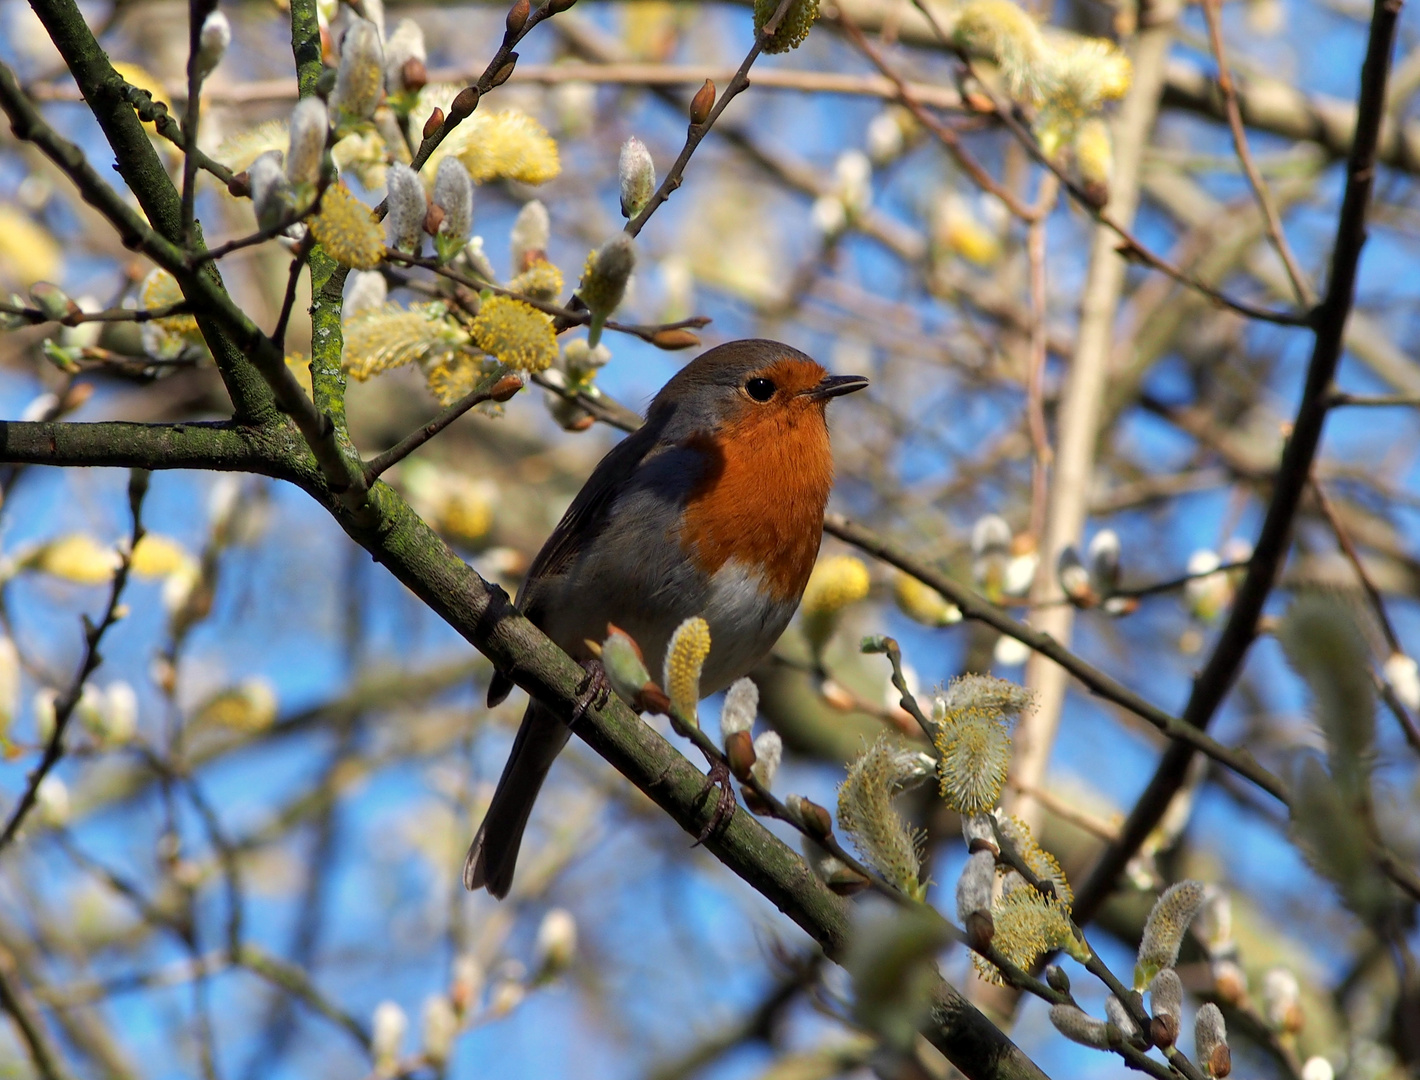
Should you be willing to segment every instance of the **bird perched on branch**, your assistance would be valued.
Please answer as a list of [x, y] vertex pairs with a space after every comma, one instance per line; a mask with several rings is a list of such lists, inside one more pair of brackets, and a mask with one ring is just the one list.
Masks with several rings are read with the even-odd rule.
[[[637, 640], [652, 671], [658, 671], [673, 632], [688, 617], [700, 615], [709, 623], [712, 647], [701, 674], [701, 694], [712, 695], [749, 671], [770, 650], [791, 619], [815, 564], [833, 471], [826, 416], [827, 402], [868, 385], [861, 375], [830, 375], [809, 356], [775, 341], [743, 339], [708, 350], [676, 374], [651, 402], [645, 424], [605, 455], [535, 559], [516, 603], [524, 615], [584, 666], [596, 664], [585, 642], [604, 639], [610, 621]], [[535, 699], [529, 703], [495, 794], [465, 861], [464, 884], [502, 898], [511, 886], [522, 834], [547, 771], [571, 734], [570, 720]], [[511, 679], [499, 672], [489, 685], [489, 706], [500, 703], [512, 689]]]

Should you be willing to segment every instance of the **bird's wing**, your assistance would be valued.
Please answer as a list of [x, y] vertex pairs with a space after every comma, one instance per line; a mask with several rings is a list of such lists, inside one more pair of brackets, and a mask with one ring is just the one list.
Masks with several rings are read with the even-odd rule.
[[[542, 625], [539, 584], [559, 575], [575, 562], [586, 543], [604, 528], [616, 497], [636, 470], [656, 449], [661, 424], [647, 423], [624, 439], [605, 455], [584, 485], [532, 562], [515, 604], [535, 625]], [[505, 673], [495, 671], [489, 685], [488, 701], [490, 708], [505, 699], [514, 685]]]

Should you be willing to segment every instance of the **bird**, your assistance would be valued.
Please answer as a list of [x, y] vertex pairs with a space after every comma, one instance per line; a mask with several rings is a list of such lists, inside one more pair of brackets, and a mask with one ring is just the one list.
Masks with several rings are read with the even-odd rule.
[[[550, 638], [594, 674], [596, 662], [588, 643], [605, 639], [609, 622], [624, 630], [639, 644], [652, 672], [659, 671], [671, 636], [683, 621], [698, 614], [708, 622], [712, 644], [701, 673], [700, 692], [708, 698], [751, 670], [771, 649], [793, 616], [816, 561], [834, 471], [825, 410], [829, 400], [867, 387], [863, 375], [831, 375], [807, 354], [769, 339], [744, 339], [719, 345], [701, 354], [672, 377], [649, 404], [644, 424], [606, 453], [533, 561], [514, 604]], [[572, 732], [569, 718], [533, 697], [529, 702], [492, 800], [464, 861], [463, 884], [503, 899], [512, 884], [522, 836], [543, 780]], [[513, 688], [509, 676], [496, 671], [487, 690], [489, 708], [501, 703]]]

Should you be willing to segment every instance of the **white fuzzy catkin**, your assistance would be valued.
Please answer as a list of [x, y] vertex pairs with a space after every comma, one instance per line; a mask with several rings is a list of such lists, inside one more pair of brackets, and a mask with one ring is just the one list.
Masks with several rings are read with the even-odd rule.
[[417, 173], [407, 165], [396, 163], [387, 169], [387, 201], [388, 211], [386, 223], [390, 246], [400, 250], [417, 254], [422, 242], [422, 235], [427, 209], [426, 198], [422, 182]]

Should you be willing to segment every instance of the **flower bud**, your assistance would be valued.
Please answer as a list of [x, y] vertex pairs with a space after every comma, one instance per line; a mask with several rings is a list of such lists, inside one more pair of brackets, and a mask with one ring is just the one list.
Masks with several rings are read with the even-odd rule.
[[1303, 1025], [1303, 1016], [1299, 983], [1294, 974], [1286, 968], [1276, 967], [1266, 971], [1261, 991], [1263, 1010], [1269, 1024], [1277, 1031], [1290, 1034], [1299, 1031]]
[[1204, 886], [1198, 881], [1182, 881], [1171, 886], [1159, 897], [1149, 915], [1143, 933], [1134, 975], [1134, 989], [1139, 990], [1146, 988], [1161, 969], [1174, 967], [1184, 934], [1204, 901]]
[[1247, 996], [1249, 985], [1246, 973], [1236, 961], [1228, 959], [1214, 961], [1211, 967], [1214, 991], [1223, 1002], [1235, 1005], [1243, 1001]]
[[435, 237], [435, 244], [441, 262], [448, 262], [461, 251], [470, 238], [472, 223], [473, 199], [473, 185], [466, 167], [456, 156], [448, 155], [441, 159], [437, 170], [433, 194], [433, 203], [442, 209], [444, 217]]
[[259, 227], [264, 230], [275, 229], [290, 216], [293, 206], [292, 193], [281, 164], [282, 154], [277, 150], [270, 150], [257, 157], [248, 168], [249, 188]]
[[727, 762], [733, 775], [743, 783], [749, 782], [756, 759], [752, 736], [748, 730], [738, 730], [726, 734], [724, 741]]
[[81, 314], [81, 309], [60, 287], [49, 282], [41, 281], [31, 286], [29, 293], [30, 299], [44, 314], [48, 320], [61, 321], [72, 316]]
[[1071, 984], [1068, 974], [1057, 964], [1048, 964], [1045, 969], [1045, 980], [1050, 987], [1060, 993], [1069, 993]]
[[522, 207], [515, 219], [510, 234], [510, 242], [513, 268], [516, 274], [529, 270], [532, 264], [544, 258], [550, 239], [550, 220], [546, 207], [538, 200], [531, 200]]
[[343, 115], [351, 119], [363, 120], [371, 117], [382, 95], [384, 87], [384, 58], [379, 31], [372, 22], [356, 17], [347, 31], [342, 42], [335, 86], [330, 96], [330, 105], [335, 116]]
[[575, 919], [570, 912], [560, 908], [555, 908], [548, 911], [541, 921], [536, 936], [534, 948], [534, 966], [544, 979], [565, 970], [570, 964], [577, 948], [577, 927]]
[[825, 883], [831, 891], [840, 896], [852, 896], [870, 887], [870, 880], [827, 851], [809, 837], [803, 836], [801, 846], [806, 860], [813, 874]]
[[999, 854], [999, 848], [992, 824], [993, 818], [989, 813], [962, 814], [961, 819], [963, 835], [970, 851], [989, 850], [994, 855]]
[[984, 913], [989, 915], [995, 886], [996, 870], [995, 856], [990, 850], [977, 850], [969, 856], [957, 885], [956, 898], [958, 921], [967, 927], [973, 914]]
[[374, 310], [383, 307], [387, 300], [388, 286], [383, 274], [377, 271], [357, 271], [349, 273], [343, 310], [343, 316], [347, 321], [362, 312]]
[[621, 304], [636, 258], [633, 238], [624, 233], [618, 233], [588, 257], [577, 293], [595, 317], [604, 320]]
[[1403, 706], [1412, 711], [1420, 710], [1420, 667], [1415, 659], [1401, 652], [1395, 652], [1388, 657], [1383, 666], [1383, 676]]
[[288, 182], [297, 189], [303, 185], [314, 188], [319, 182], [329, 127], [329, 114], [327, 105], [318, 98], [312, 96], [301, 100], [292, 111], [289, 124], [290, 131], [289, 148], [286, 159], [285, 172]]
[[515, 68], [519, 55], [515, 52], [510, 52], [506, 61], [494, 75], [490, 83], [490, 89], [500, 86], [510, 78]]
[[1092, 588], [1090, 575], [1073, 545], [1068, 545], [1061, 550], [1057, 560], [1057, 577], [1062, 590], [1070, 601], [1078, 607], [1093, 608], [1099, 600]]
[[800, 795], [790, 794], [785, 798], [785, 803], [808, 834], [817, 839], [826, 839], [832, 832], [832, 820], [826, 808]]
[[442, 994], [433, 994], [426, 998], [422, 1013], [421, 1030], [422, 1052], [428, 1061], [439, 1066], [447, 1062], [458, 1034], [459, 1020], [450, 998]]
[[651, 344], [660, 349], [668, 351], [672, 351], [699, 346], [701, 342], [700, 336], [685, 328], [664, 328], [655, 332], [651, 338]]
[[1108, 126], [1102, 118], [1092, 117], [1083, 122], [1075, 132], [1073, 148], [1076, 166], [1085, 191], [1095, 207], [1103, 207], [1109, 200], [1109, 183], [1113, 166], [1112, 143]]
[[477, 86], [468, 86], [458, 93], [451, 104], [450, 111], [451, 118], [461, 121], [471, 114], [476, 109], [480, 99], [480, 92]]
[[423, 32], [418, 23], [406, 17], [398, 23], [384, 44], [384, 70], [386, 85], [390, 91], [412, 93], [422, 88], [427, 81], [427, 51]]
[[727, 691], [721, 713], [720, 725], [722, 733], [726, 735], [736, 732], [747, 732], [752, 729], [757, 714], [759, 694], [757, 685], [749, 677], [742, 677], [734, 682]]
[[837, 628], [842, 612], [848, 607], [864, 599], [869, 592], [870, 578], [866, 565], [862, 561], [851, 555], [837, 555], [820, 560], [814, 568], [807, 583], [800, 606], [805, 634], [816, 655], [820, 654]]
[[1105, 1011], [1109, 1022], [1115, 1026], [1128, 1041], [1138, 1040], [1140, 1034], [1139, 1029], [1128, 1009], [1120, 999], [1112, 994], [1105, 998]]
[[622, 146], [619, 159], [620, 207], [624, 218], [634, 218], [646, 206], [654, 192], [656, 183], [655, 166], [648, 149], [638, 137], [630, 136]]
[[701, 125], [707, 121], [715, 103], [716, 95], [716, 87], [712, 80], [706, 79], [704, 83], [694, 96], [690, 105], [689, 112], [690, 124], [695, 125]]
[[522, 31], [528, 20], [530, 13], [530, 5], [529, 0], [516, 0], [508, 12], [505, 19], [505, 41], [511, 42]]
[[781, 736], [775, 731], [765, 731], [755, 738], [753, 742], [755, 761], [751, 771], [753, 776], [766, 790], [770, 789], [782, 759], [783, 746]]
[[61, 778], [51, 773], [41, 780], [35, 791], [36, 803], [39, 819], [46, 826], [57, 828], [65, 826], [70, 818], [70, 799], [67, 786]]
[[1088, 547], [1089, 572], [1097, 590], [1106, 595], [1112, 592], [1118, 587], [1120, 572], [1120, 557], [1121, 545], [1117, 533], [1111, 529], [1103, 529], [1093, 537]]
[[1149, 988], [1152, 1017], [1150, 1032], [1152, 1043], [1165, 1048], [1173, 1045], [1178, 1038], [1182, 1014], [1183, 990], [1181, 980], [1174, 968], [1165, 968], [1156, 975]]
[[398, 1070], [398, 1057], [408, 1025], [408, 1019], [403, 1009], [397, 1003], [385, 999], [376, 1006], [372, 1019], [370, 1051], [374, 1061], [374, 1070], [377, 1075], [387, 1077], [395, 1075]]
[[639, 709], [642, 692], [651, 681], [639, 645], [624, 631], [612, 624], [608, 624], [608, 636], [599, 647], [599, 656], [613, 691], [634, 709]]
[[463, 953], [456, 958], [453, 964], [450, 995], [450, 1001], [457, 1015], [462, 1016], [471, 1016], [477, 1011], [485, 979], [484, 967], [473, 953]]
[[193, 59], [193, 67], [199, 81], [205, 80], [216, 68], [224, 57], [231, 40], [231, 28], [227, 18], [221, 11], [212, 11], [205, 19], [199, 33], [199, 48]]
[[400, 250], [417, 254], [422, 244], [423, 227], [427, 211], [427, 203], [422, 182], [417, 174], [407, 165], [397, 163], [390, 166], [387, 171], [387, 207], [386, 228], [390, 246]]
[[1226, 1037], [1226, 1027], [1222, 1013], [1216, 1004], [1209, 1002], [1200, 1007], [1195, 1018], [1195, 1060], [1207, 1075], [1219, 1080], [1229, 1075], [1231, 1068], [1231, 1056]]
[[1075, 1006], [1066, 1004], [1059, 1004], [1051, 1007], [1049, 1017], [1052, 1024], [1062, 1035], [1074, 1042], [1098, 1049], [1108, 1049], [1110, 1045], [1108, 1026], [1105, 1022], [1092, 1018]]

